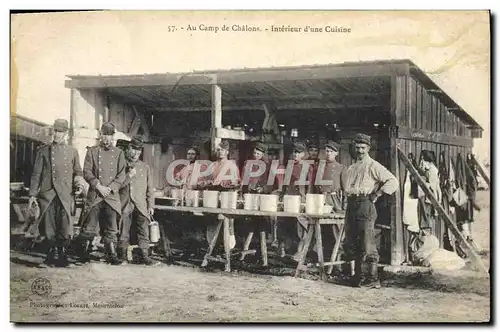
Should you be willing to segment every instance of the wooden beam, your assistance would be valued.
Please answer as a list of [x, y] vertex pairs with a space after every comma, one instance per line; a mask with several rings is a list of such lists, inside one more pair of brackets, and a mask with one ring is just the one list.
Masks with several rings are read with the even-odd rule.
[[65, 88], [97, 88], [143, 86], [169, 86], [192, 85], [235, 84], [255, 82], [266, 82], [304, 80], [325, 80], [338, 78], [361, 77], [390, 76], [396, 73], [404, 75], [409, 73], [409, 65], [405, 63], [356, 63], [352, 64], [293, 67], [269, 68], [202, 72], [166, 74], [132, 75], [110, 76], [70, 76], [70, 80], [65, 80]]
[[[375, 108], [386, 107], [388, 106], [381, 103], [351, 104], [338, 104], [332, 103], [310, 102], [308, 103], [294, 103], [278, 105], [276, 107], [277, 111], [289, 110], [293, 109], [298, 110], [325, 110], [344, 109]], [[212, 108], [207, 106], [205, 107], [160, 107], [152, 109], [150, 111], [163, 112], [207, 112], [212, 110]], [[251, 111], [262, 110], [262, 106], [259, 104], [254, 105], [222, 106], [224, 111]]]
[[216, 135], [211, 137], [211, 145], [212, 155], [214, 155], [218, 144], [221, 142], [221, 138], [217, 136], [218, 132], [216, 131], [222, 127], [222, 91], [220, 86], [214, 84], [212, 87], [212, 96], [211, 119], [211, 129], [214, 130]]
[[[400, 181], [398, 180], [399, 187], [397, 192], [391, 196], [390, 212], [391, 234], [391, 265], [400, 265], [404, 259], [403, 227], [400, 189]], [[402, 84], [402, 77], [394, 75], [391, 78], [390, 120], [390, 133], [393, 133], [398, 123], [398, 114], [401, 114], [402, 102], [402, 92], [401, 89], [405, 88]], [[394, 134], [389, 134], [390, 148], [390, 170], [398, 179], [400, 178], [398, 152], [397, 143], [397, 139]]]
[[484, 170], [482, 166], [477, 160], [475, 157], [472, 159], [476, 166], [479, 172], [483, 178], [486, 182], [489, 188], [491, 188], [490, 181], [489, 177], [488, 176]]
[[427, 186], [424, 180], [408, 159], [398, 147], [399, 157], [400, 159], [406, 167], [407, 169], [416, 181], [419, 186], [424, 192], [426, 196], [430, 200], [432, 205], [436, 209], [440, 216], [445, 221], [447, 225], [454, 235], [459, 241], [463, 247], [466, 251], [473, 264], [477, 267], [479, 271], [488, 274], [488, 271], [484, 265], [480, 257], [465, 239], [455, 223], [448, 215], [447, 213], [431, 191]]
[[444, 133], [440, 133], [422, 129], [415, 129], [402, 126], [397, 126], [397, 138], [404, 139], [437, 143], [456, 146], [473, 147], [473, 139], [469, 137], [451, 135]]
[[213, 127], [211, 136], [214, 137], [223, 139], [242, 140], [246, 140], [245, 130], [234, 130], [223, 128], [214, 128]]

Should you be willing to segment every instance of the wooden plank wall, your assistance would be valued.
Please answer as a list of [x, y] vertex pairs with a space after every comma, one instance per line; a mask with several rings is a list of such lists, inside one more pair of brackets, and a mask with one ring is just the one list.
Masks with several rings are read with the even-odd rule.
[[[406, 96], [406, 100], [399, 125], [403, 126], [407, 126], [414, 129], [424, 129], [456, 136], [471, 137], [471, 131], [466, 126], [454, 113], [447, 111], [446, 107], [440, 99], [438, 95], [428, 92], [422, 84], [412, 77], [407, 77], [406, 88], [402, 93]], [[405, 139], [398, 139], [398, 143], [406, 155], [413, 153], [418, 162], [422, 150], [430, 150], [435, 152], [438, 162], [440, 153], [443, 151], [448, 161], [450, 157], [454, 163], [459, 152], [465, 157], [467, 153], [471, 153], [471, 148], [442, 144], [439, 142], [427, 142]], [[437, 224], [434, 233], [443, 245], [444, 225], [444, 221], [440, 220]], [[400, 162], [400, 177], [401, 185], [403, 185], [404, 177], [406, 170], [404, 165]]]
[[49, 132], [45, 130], [48, 126], [19, 117], [13, 116], [11, 120], [10, 149], [10, 182], [24, 182], [25, 186], [29, 186], [31, 174], [35, 159], [37, 148], [51, 141], [51, 136], [46, 134]]

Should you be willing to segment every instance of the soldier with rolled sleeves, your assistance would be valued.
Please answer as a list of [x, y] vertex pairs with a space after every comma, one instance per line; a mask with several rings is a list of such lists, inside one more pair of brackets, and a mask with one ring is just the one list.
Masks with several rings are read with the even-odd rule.
[[32, 227], [36, 234], [42, 220], [42, 233], [46, 238], [49, 244], [49, 250], [45, 263], [50, 266], [64, 267], [68, 265], [66, 253], [73, 231], [70, 215], [70, 209], [73, 189], [77, 189], [75, 195], [83, 190], [84, 182], [78, 154], [76, 149], [66, 144], [66, 140], [69, 127], [67, 121], [63, 119], [56, 119], [53, 128], [53, 143], [42, 146], [37, 152], [30, 185], [29, 198], [29, 208], [38, 203], [40, 210], [40, 216]]
[[[348, 262], [355, 260], [355, 273], [351, 280], [351, 285], [357, 287], [362, 286], [370, 288], [381, 288], [378, 276], [378, 266], [379, 256], [375, 239], [375, 233], [374, 229], [377, 213], [375, 203], [380, 196], [384, 194], [391, 195], [397, 191], [399, 183], [396, 177], [382, 165], [368, 156], [371, 144], [371, 137], [364, 134], [357, 134], [353, 142], [356, 162], [347, 168], [344, 187], [347, 198], [347, 205], [345, 225], [346, 233], [343, 247], [344, 251], [344, 260]], [[366, 269], [367, 267], [368, 273], [364, 276]]]
[[126, 163], [123, 151], [113, 145], [115, 130], [114, 124], [106, 122], [101, 126], [100, 139], [100, 145], [88, 148], [85, 158], [83, 172], [84, 178], [90, 185], [88, 192], [85, 206], [81, 220], [82, 224], [81, 230], [77, 240], [79, 244], [79, 254], [83, 262], [89, 262], [88, 248], [96, 234], [99, 227], [102, 235], [102, 241], [105, 246], [108, 262], [116, 266], [121, 263], [117, 256], [116, 250], [117, 234], [117, 223], [121, 214], [122, 207], [119, 194], [119, 190], [122, 186], [126, 177], [125, 169]]
[[129, 242], [131, 227], [135, 228], [137, 235], [138, 245], [141, 251], [142, 262], [146, 265], [157, 265], [160, 263], [149, 258], [149, 226], [150, 219], [154, 212], [153, 179], [149, 165], [139, 159], [143, 148], [143, 138], [139, 136], [133, 138], [129, 144], [125, 154], [127, 164], [126, 171], [127, 175], [122, 187], [119, 191], [123, 209], [120, 225], [120, 234], [118, 250], [120, 260], [126, 264], [126, 253]]

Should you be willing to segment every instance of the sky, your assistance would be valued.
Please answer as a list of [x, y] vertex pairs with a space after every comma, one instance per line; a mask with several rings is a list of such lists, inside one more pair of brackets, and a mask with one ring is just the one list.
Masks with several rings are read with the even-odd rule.
[[[17, 80], [13, 83], [11, 111], [49, 124], [57, 117], [69, 118], [70, 102], [70, 90], [63, 86], [67, 75], [113, 75], [154, 73], [220, 69], [307, 65], [395, 59], [410, 59], [426, 73], [485, 129], [482, 139], [475, 140], [474, 152], [480, 160], [490, 159], [490, 40], [489, 13], [485, 11], [384, 12], [368, 11], [260, 12], [229, 11], [221, 12], [117, 11], [112, 12], [51, 13], [47, 14], [22, 14], [13, 16], [11, 23], [11, 56], [13, 75]], [[218, 27], [225, 24], [230, 27], [235, 24], [261, 27], [262, 32], [200, 31], [200, 25]], [[320, 33], [264, 32], [271, 25], [280, 26], [324, 28]], [[325, 26], [351, 28], [351, 33], [325, 33]], [[188, 24], [197, 27], [198, 31], [187, 31]]]

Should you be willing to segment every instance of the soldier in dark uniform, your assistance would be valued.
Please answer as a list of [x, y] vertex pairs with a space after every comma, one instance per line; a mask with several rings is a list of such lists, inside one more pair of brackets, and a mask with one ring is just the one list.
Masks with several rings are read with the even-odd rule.
[[113, 142], [115, 131], [114, 124], [107, 122], [101, 126], [100, 141], [99, 145], [88, 148], [85, 158], [83, 172], [84, 178], [90, 185], [87, 196], [86, 203], [82, 218], [82, 225], [78, 240], [80, 250], [79, 254], [83, 262], [89, 262], [88, 248], [96, 234], [99, 227], [103, 236], [102, 240], [106, 249], [108, 263], [116, 265], [121, 263], [117, 256], [116, 250], [117, 234], [117, 222], [121, 214], [121, 206], [119, 190], [122, 186], [126, 176], [125, 171], [126, 161], [122, 150], [113, 146]]
[[316, 141], [312, 140], [308, 142], [307, 147], [308, 156], [307, 160], [311, 160], [314, 162], [309, 166], [310, 168], [311, 193], [315, 193], [316, 194], [320, 193], [316, 191], [317, 187], [312, 186], [315, 182], [320, 160], [319, 157], [319, 145]]
[[123, 264], [126, 263], [126, 251], [129, 244], [130, 232], [132, 225], [135, 229], [137, 234], [138, 245], [141, 250], [142, 262], [147, 265], [157, 265], [160, 263], [151, 259], [148, 254], [149, 250], [149, 226], [150, 218], [154, 213], [153, 179], [149, 165], [144, 162], [139, 160], [143, 147], [143, 140], [140, 136], [132, 138], [125, 153], [127, 165], [126, 168], [126, 179], [120, 191], [120, 196], [123, 207], [123, 212], [120, 225], [121, 228], [118, 248], [119, 258]]
[[66, 144], [67, 133], [69, 128], [67, 120], [58, 119], [54, 122], [53, 142], [40, 148], [37, 152], [31, 180], [29, 195], [29, 207], [39, 203], [40, 211], [40, 217], [32, 226], [36, 235], [41, 221], [43, 221], [41, 230], [49, 244], [49, 251], [45, 263], [50, 266], [68, 266], [66, 251], [73, 232], [70, 215], [70, 208], [73, 189], [76, 189], [76, 193], [81, 192], [84, 184], [78, 153], [76, 149]]
[[[340, 144], [334, 141], [330, 140], [325, 143], [325, 151], [326, 157], [324, 169], [321, 179], [316, 179], [315, 185], [313, 191], [316, 193], [321, 193], [325, 194], [325, 204], [333, 206], [333, 211], [339, 212], [340, 211], [345, 210], [347, 204], [344, 198], [342, 186], [342, 180], [345, 179], [347, 168], [336, 160], [340, 148]], [[324, 185], [319, 181], [329, 181], [331, 184]]]

